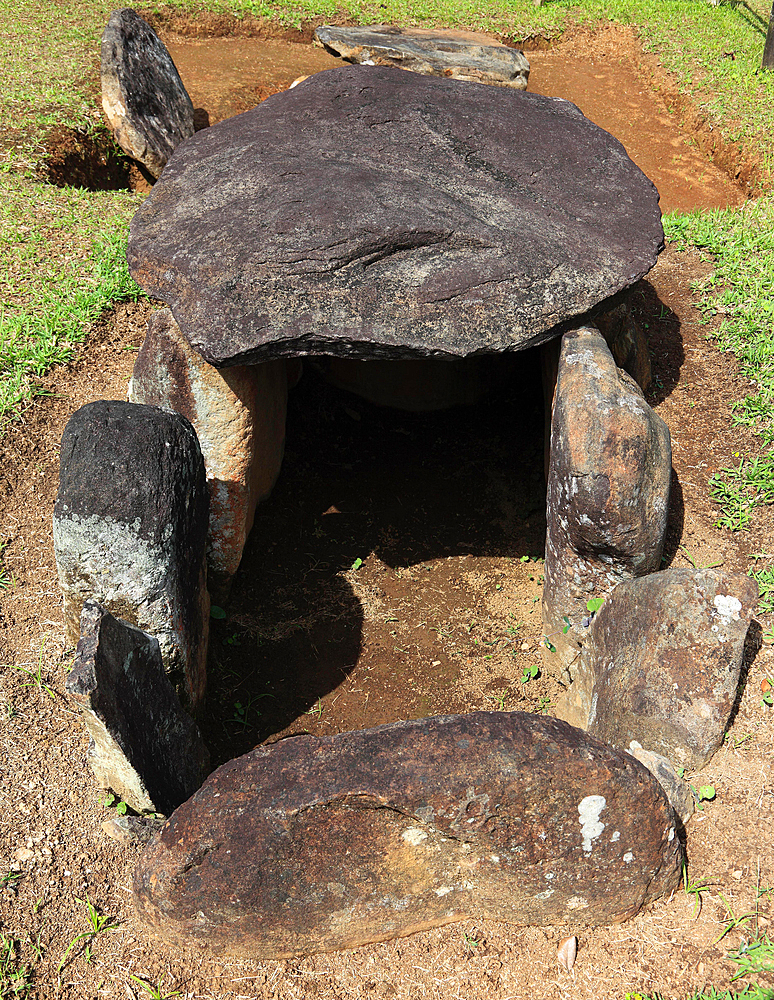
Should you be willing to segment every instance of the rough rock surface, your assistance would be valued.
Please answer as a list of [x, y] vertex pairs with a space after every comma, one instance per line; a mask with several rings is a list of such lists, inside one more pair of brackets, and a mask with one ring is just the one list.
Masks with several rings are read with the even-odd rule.
[[588, 731], [614, 746], [626, 749], [632, 740], [692, 771], [703, 766], [720, 746], [735, 703], [746, 636], [758, 597], [757, 585], [750, 577], [716, 570], [670, 569], [618, 585], [592, 623], [590, 642], [595, 677]]
[[648, 768], [661, 785], [680, 820], [686, 824], [695, 811], [695, 800], [689, 784], [685, 779], [680, 777], [671, 761], [662, 755], [644, 749], [638, 742], [633, 740], [629, 745], [628, 752]]
[[266, 959], [351, 947], [403, 935], [470, 916], [501, 919], [515, 923], [597, 925], [626, 919], [651, 899], [676, 887], [683, 858], [673, 810], [653, 776], [630, 755], [616, 751], [557, 720], [520, 713], [477, 712], [394, 724], [321, 739], [302, 736], [257, 749], [220, 767], [191, 799], [178, 809], [139, 859], [134, 878], [135, 902], [142, 920], [174, 943], [195, 939], [231, 953]]
[[525, 347], [557, 335], [556, 327], [635, 282], [652, 267], [664, 243], [657, 192], [618, 141], [586, 119], [575, 106], [561, 99], [377, 67], [345, 67], [314, 75], [291, 90], [270, 97], [253, 110], [199, 132], [179, 150], [132, 221], [128, 253], [131, 272], [144, 290], [168, 303], [184, 335], [209, 363], [219, 367], [282, 356], [321, 353], [367, 359], [476, 354]]
[[158, 177], [175, 148], [185, 139], [194, 134], [194, 111], [192, 103], [168, 51], [151, 27], [131, 9], [120, 9], [112, 13], [102, 37], [101, 56], [102, 105], [116, 140], [123, 150], [146, 167], [153, 177]]
[[526, 90], [529, 76], [529, 61], [521, 50], [490, 42], [483, 36], [459, 32], [401, 28], [381, 25], [346, 27], [325, 25], [315, 29], [315, 38], [332, 54], [353, 63], [396, 67], [418, 73]]
[[209, 617], [205, 549], [209, 507], [203, 460], [194, 429], [184, 417], [150, 406], [103, 400], [83, 406], [70, 418], [63, 435], [60, 453], [60, 481], [53, 521], [54, 545], [60, 586], [63, 592], [66, 633], [74, 644], [79, 639], [81, 610], [86, 599], [96, 600], [118, 617], [150, 633], [158, 640], [165, 669], [172, 674], [186, 708], [196, 708], [204, 695]]
[[637, 383], [643, 392], [647, 392], [651, 384], [652, 374], [648, 339], [643, 328], [638, 324], [628, 303], [620, 303], [608, 312], [602, 312], [594, 317], [594, 321], [607, 342], [617, 366], [627, 372]]
[[85, 602], [81, 619], [81, 632], [73, 668], [67, 678], [66, 691], [81, 709], [90, 736], [89, 763], [102, 787], [110, 789], [134, 810], [170, 813], [200, 787], [209, 770], [209, 754], [195, 723], [183, 710], [163, 667], [158, 641], [150, 635], [114, 617], [96, 602]]
[[169, 408], [184, 415], [196, 430], [205, 463], [210, 500], [209, 528], [207, 541], [208, 589], [218, 603], [225, 601], [254, 519], [257, 503], [269, 495], [279, 473], [284, 450], [288, 381], [284, 359], [251, 366], [237, 366], [220, 371], [207, 364], [183, 338], [168, 308], [153, 313], [148, 323], [148, 333], [136, 361], [129, 389], [129, 401]]
[[671, 468], [671, 447], [668, 427], [646, 402], [635, 382], [617, 368], [603, 336], [593, 327], [582, 327], [563, 335], [552, 418], [550, 462], [547, 492], [547, 528], [543, 617], [544, 632], [555, 651], [543, 648], [544, 662], [551, 671], [573, 682], [557, 711], [560, 717], [585, 729], [593, 680], [578, 657], [587, 632], [589, 598], [606, 597], [620, 581], [659, 569], [667, 521]]

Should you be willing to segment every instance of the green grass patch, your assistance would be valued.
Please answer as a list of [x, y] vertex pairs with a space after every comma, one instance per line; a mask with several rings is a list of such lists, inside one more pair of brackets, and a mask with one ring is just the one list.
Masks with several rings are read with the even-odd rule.
[[14, 413], [36, 392], [35, 380], [51, 366], [69, 360], [95, 320], [114, 302], [135, 300], [144, 295], [128, 273], [125, 251], [128, 222], [141, 200], [130, 193], [89, 192], [79, 189], [61, 189], [0, 175], [0, 422]]
[[774, 502], [774, 298], [770, 295], [774, 282], [774, 197], [770, 195], [737, 209], [667, 216], [664, 221], [667, 238], [678, 248], [697, 247], [712, 256], [713, 270], [696, 289], [698, 305], [707, 321], [718, 317], [720, 321], [713, 335], [721, 348], [734, 354], [739, 362], [741, 372], [755, 387], [732, 407], [733, 423], [752, 428], [760, 438], [760, 452], [750, 457], [737, 452], [738, 463], [713, 475], [710, 480], [710, 495], [721, 506], [717, 525], [734, 530], [749, 528], [755, 507]]

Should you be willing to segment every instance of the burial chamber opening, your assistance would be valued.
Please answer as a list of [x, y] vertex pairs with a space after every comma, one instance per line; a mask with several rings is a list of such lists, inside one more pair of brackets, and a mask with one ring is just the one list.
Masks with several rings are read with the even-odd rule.
[[325, 358], [305, 359], [303, 377], [289, 395], [285, 452], [279, 477], [270, 497], [258, 505], [254, 524], [222, 618], [211, 619], [208, 700], [200, 725], [215, 762], [225, 761], [264, 741], [305, 732], [322, 735], [412, 718], [501, 706], [535, 711], [550, 701], [556, 681], [530, 672], [540, 659], [542, 564], [545, 537], [544, 418], [540, 354], [537, 348], [488, 359], [500, 373], [477, 402], [420, 413], [375, 404], [330, 382]]

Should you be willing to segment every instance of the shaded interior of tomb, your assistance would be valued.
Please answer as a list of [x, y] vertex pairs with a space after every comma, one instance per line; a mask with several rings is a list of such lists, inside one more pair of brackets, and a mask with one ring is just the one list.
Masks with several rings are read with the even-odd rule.
[[[478, 404], [429, 413], [413, 413], [377, 406], [327, 383], [312, 362], [307, 362], [302, 380], [290, 394], [285, 457], [280, 478], [270, 498], [261, 505], [223, 619], [212, 621], [209, 698], [202, 729], [218, 762], [245, 751], [261, 740], [288, 732], [330, 732], [425, 715], [470, 710], [457, 686], [458, 665], [434, 629], [453, 634], [456, 622], [475, 595], [463, 579], [502, 573], [514, 563], [535, 575], [528, 600], [539, 594], [541, 564], [521, 559], [542, 557], [545, 537], [545, 486], [543, 474], [543, 403], [538, 350], [521, 352], [510, 383]], [[352, 697], [347, 709], [330, 704], [343, 683], [358, 674], [374, 694], [367, 699]]]

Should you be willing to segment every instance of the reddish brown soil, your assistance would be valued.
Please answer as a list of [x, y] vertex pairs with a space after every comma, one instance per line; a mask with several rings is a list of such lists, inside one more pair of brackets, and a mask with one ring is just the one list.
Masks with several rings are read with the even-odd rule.
[[[130, 887], [136, 848], [122, 848], [102, 834], [99, 823], [109, 817], [86, 765], [87, 735], [63, 696], [65, 671], [73, 656], [64, 641], [49, 525], [58, 480], [58, 442], [71, 412], [94, 398], [123, 398], [150, 305], [120, 306], [96, 327], [78, 359], [40, 380], [48, 391], [0, 441], [3, 564], [15, 583], [0, 594], [2, 784], [0, 788], [0, 858], [19, 879], [0, 892], [0, 931], [19, 939], [19, 956], [36, 969], [34, 996], [75, 998], [144, 996], [130, 973], [196, 998], [463, 998], [481, 1000], [536, 997], [617, 998], [639, 989], [680, 997], [708, 983], [725, 988], [735, 970], [725, 954], [756, 931], [752, 919], [715, 944], [725, 925], [721, 891], [737, 914], [755, 910], [756, 889], [774, 884], [772, 762], [774, 717], [760, 705], [760, 681], [774, 672], [772, 649], [751, 647], [747, 684], [728, 744], [693, 783], [714, 783], [718, 797], [689, 823], [687, 842], [692, 879], [712, 882], [700, 913], [682, 890], [621, 926], [584, 932], [573, 976], [558, 969], [555, 948], [574, 927], [525, 929], [474, 920], [351, 952], [277, 963], [224, 960], [197, 949], [184, 955], [148, 938], [132, 914]], [[539, 661], [544, 506], [542, 416], [535, 357], [526, 352], [513, 386], [480, 406], [430, 416], [384, 411], [324, 384], [310, 364], [291, 397], [286, 458], [276, 490], [261, 509], [223, 621], [213, 621], [209, 697], [202, 724], [216, 763], [288, 733], [328, 734], [404, 718], [482, 708], [548, 710], [559, 689], [553, 677], [522, 681], [524, 669]], [[757, 512], [751, 531], [735, 536], [714, 526], [718, 511], [708, 498], [707, 477], [754, 443], [730, 422], [730, 403], [746, 391], [732, 359], [717, 350], [692, 303], [691, 283], [708, 272], [698, 254], [668, 251], [632, 295], [633, 308], [649, 332], [656, 380], [651, 400], [672, 430], [675, 468], [667, 563], [723, 563], [742, 572], [773, 535], [771, 511]], [[57, 968], [70, 940], [87, 929], [85, 896], [119, 924], [94, 940], [90, 962], [78, 944], [59, 975]], [[688, 175], [673, 190], [694, 200], [705, 188]], [[758, 901], [758, 930], [771, 929], [771, 896]], [[657, 158], [652, 179], [665, 191], [673, 165]], [[621, 78], [603, 63], [598, 74], [618, 89]], [[644, 89], [640, 111], [650, 114], [658, 99]], [[684, 140], [674, 132], [665, 141], [672, 151]]]

